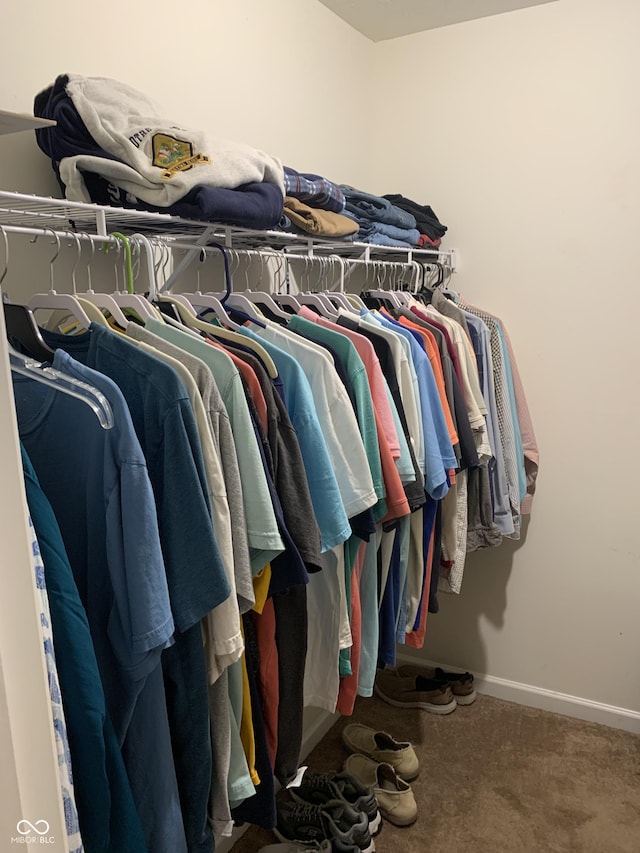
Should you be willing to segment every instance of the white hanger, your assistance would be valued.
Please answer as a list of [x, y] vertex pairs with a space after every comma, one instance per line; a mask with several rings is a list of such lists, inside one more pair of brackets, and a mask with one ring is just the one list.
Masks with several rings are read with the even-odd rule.
[[346, 298], [352, 305], [357, 314], [363, 309], [367, 310], [366, 309], [367, 307], [359, 295], [354, 293], [344, 293]]
[[357, 313], [344, 291], [345, 263], [344, 259], [337, 255], [331, 255], [328, 260], [332, 263], [338, 263], [340, 266], [340, 271], [339, 290], [329, 290], [325, 291], [325, 296], [335, 308], [343, 309], [351, 313]]
[[[77, 296], [81, 304], [85, 301], [98, 308], [107, 310], [112, 316], [114, 320], [122, 329], [126, 329], [129, 322], [118, 304], [112, 296], [108, 294], [95, 292], [92, 287], [90, 262], [87, 267], [87, 274], [89, 287], [86, 292]], [[76, 284], [75, 273], [81, 254], [81, 246], [79, 238], [74, 234], [69, 235], [76, 241], [78, 254], [72, 270], [72, 280], [74, 295], [76, 292]], [[91, 240], [92, 256], [91, 261], [95, 254], [95, 246]], [[104, 325], [108, 325], [106, 320], [100, 311]], [[118, 242], [118, 255], [119, 257], [120, 245]], [[116, 277], [117, 275], [117, 265], [116, 267]]]
[[[91, 321], [86, 312], [74, 296], [67, 294], [58, 294], [54, 288], [54, 274], [53, 265], [60, 252], [60, 241], [58, 235], [51, 229], [42, 229], [53, 234], [56, 245], [56, 251], [50, 262], [50, 290], [46, 293], [35, 294], [28, 303], [28, 307], [33, 311], [40, 309], [66, 310], [73, 315], [83, 328], [88, 329]], [[35, 243], [36, 237], [30, 242]]]
[[[256, 290], [254, 291], [247, 289], [244, 294], [248, 300], [258, 306], [262, 305], [267, 308], [272, 315], [283, 320], [288, 321], [290, 315], [279, 306], [270, 292]], [[277, 274], [281, 271], [284, 259], [280, 253], [268, 253], [265, 257], [271, 257], [278, 261], [278, 265]]]
[[[227, 324], [231, 324], [233, 328], [223, 328], [199, 319], [196, 315], [193, 305], [184, 294], [177, 294], [170, 296], [166, 293], [158, 294], [158, 298], [173, 302], [176, 306], [181, 319], [188, 328], [204, 332], [208, 335], [244, 346], [254, 351], [260, 358], [271, 378], [276, 378], [278, 374], [277, 368], [271, 356], [261, 344], [237, 332], [241, 328], [229, 318], [222, 303], [217, 297], [210, 294], [202, 294], [197, 297], [199, 305], [201, 300], [206, 300], [204, 307], [212, 307], [221, 321]], [[231, 281], [229, 280], [228, 285], [230, 290]]]

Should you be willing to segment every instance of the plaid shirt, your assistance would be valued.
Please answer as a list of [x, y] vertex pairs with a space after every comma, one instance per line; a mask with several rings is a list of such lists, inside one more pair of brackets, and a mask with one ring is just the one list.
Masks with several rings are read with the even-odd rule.
[[320, 176], [312, 174], [300, 173], [289, 167], [284, 167], [284, 173], [285, 195], [294, 197], [310, 206], [340, 213], [345, 209], [345, 198], [340, 186]]

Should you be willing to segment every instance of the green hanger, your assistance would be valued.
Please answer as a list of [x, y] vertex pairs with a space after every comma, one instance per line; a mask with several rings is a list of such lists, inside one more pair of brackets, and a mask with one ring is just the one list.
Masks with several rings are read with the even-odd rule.
[[[125, 253], [125, 265], [126, 287], [126, 291], [129, 295], [134, 293], [134, 278], [133, 273], [131, 248], [129, 238], [120, 232], [112, 232], [112, 236], [121, 241], [124, 247]], [[109, 244], [105, 244], [103, 250], [106, 254], [109, 250]]]

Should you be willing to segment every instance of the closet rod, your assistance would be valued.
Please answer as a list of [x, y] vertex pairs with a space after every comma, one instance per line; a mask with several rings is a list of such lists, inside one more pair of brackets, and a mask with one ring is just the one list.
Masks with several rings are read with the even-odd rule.
[[25, 226], [20, 226], [0, 224], [0, 233], [15, 234], [20, 234], [33, 237], [46, 236], [54, 236], [60, 240], [71, 239], [76, 240], [76, 239], [99, 243], [102, 245], [106, 243], [114, 245], [118, 245], [118, 239], [109, 235], [104, 236], [91, 234], [84, 232], [77, 232], [70, 230], [59, 230], [51, 228], [37, 228]]
[[[366, 265], [385, 264], [390, 266], [405, 265], [411, 265], [416, 262], [429, 262], [428, 258], [418, 259], [414, 257], [415, 251], [399, 249], [395, 251], [407, 253], [407, 259], [391, 259], [368, 257], [351, 257], [337, 254], [335, 250], [328, 254], [304, 254], [289, 252], [286, 247], [281, 250], [272, 248], [245, 249], [241, 248], [227, 248], [227, 252], [233, 256], [238, 255], [246, 255], [258, 257], [271, 257], [279, 259], [318, 262], [330, 260], [338, 258], [346, 264], [359, 264]], [[193, 250], [193, 244], [182, 243], [178, 241], [165, 241], [168, 248], [189, 251]], [[428, 251], [433, 256], [432, 260], [436, 261], [438, 257], [452, 257], [455, 250], [447, 250], [437, 251]], [[207, 252], [209, 248], [205, 245], [197, 249], [198, 255], [202, 251]], [[370, 246], [374, 250], [382, 247]], [[429, 250], [419, 250], [425, 253]]]

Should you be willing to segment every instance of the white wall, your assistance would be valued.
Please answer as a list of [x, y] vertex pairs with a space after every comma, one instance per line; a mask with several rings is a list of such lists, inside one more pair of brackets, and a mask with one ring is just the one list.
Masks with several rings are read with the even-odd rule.
[[[367, 114], [368, 88], [361, 72], [369, 66], [373, 45], [315, 0], [276, 0], [266, 3], [249, 0], [196, 0], [185, 7], [165, 0], [135, 3], [116, 0], [99, 11], [90, 3], [70, 0], [63, 7], [31, 0], [4, 5], [0, 37], [4, 71], [0, 83], [0, 108], [32, 113], [34, 95], [54, 81], [56, 75], [68, 72], [121, 79], [163, 104], [167, 116], [226, 138], [242, 141], [282, 158], [288, 164], [302, 171], [316, 169], [338, 180], [362, 181], [367, 177], [357, 135], [340, 131], [358, 127]], [[0, 140], [0, 185], [5, 189], [58, 194], [47, 159], [37, 148], [32, 133]]]
[[451, 229], [446, 242], [461, 249], [462, 269], [455, 283], [463, 294], [504, 318], [514, 343], [540, 446], [541, 472], [530, 525], [524, 540], [469, 557], [461, 597], [441, 596], [441, 613], [429, 619], [425, 657], [640, 712], [640, 619], [640, 549], [637, 538], [639, 462], [636, 451], [640, 414], [638, 335], [640, 251], [638, 201], [640, 193], [640, 119], [636, 108], [640, 63], [640, 4], [627, 0], [564, 0], [555, 3], [376, 44], [374, 81], [380, 115], [372, 189], [378, 192], [399, 191], [430, 204]]
[[[166, 0], [139, 3], [116, 0], [100, 12], [83, 0], [70, 0], [62, 9], [54, 4], [28, 0], [5, 5], [0, 32], [0, 53], [5, 71], [0, 80], [0, 108], [32, 114], [34, 96], [64, 72], [111, 77], [128, 83], [162, 104], [167, 117], [208, 131], [213, 135], [247, 143], [281, 158], [285, 164], [303, 171], [316, 170], [338, 181], [366, 183], [368, 148], [362, 151], [360, 139], [367, 139], [361, 123], [367, 119], [368, 90], [363, 70], [370, 68], [373, 44], [315, 0], [276, 0], [267, 4], [256, 0], [196, 0], [184, 8]], [[33, 132], [0, 137], [0, 189], [60, 197], [60, 191], [48, 158], [38, 149]], [[48, 259], [55, 253], [43, 238], [34, 249], [24, 239], [12, 237], [10, 270], [3, 287], [14, 302], [50, 287]], [[76, 248], [69, 242], [55, 263], [55, 285], [60, 288], [75, 260]], [[101, 289], [101, 280], [113, 286], [111, 264], [103, 262], [104, 278], [93, 277], [94, 288]], [[78, 268], [79, 283], [86, 281], [82, 263]]]

